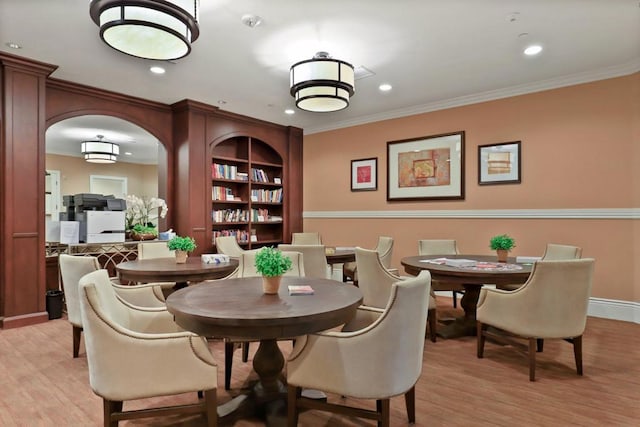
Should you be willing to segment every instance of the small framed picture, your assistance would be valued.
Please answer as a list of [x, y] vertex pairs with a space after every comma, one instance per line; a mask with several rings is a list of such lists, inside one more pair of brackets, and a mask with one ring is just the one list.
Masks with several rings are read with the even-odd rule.
[[277, 184], [281, 184], [281, 178], [276, 178], [278, 177], [274, 178], [274, 183]]
[[510, 142], [478, 146], [478, 181], [479, 185], [509, 184], [516, 184], [521, 182], [521, 141], [514, 141]]
[[375, 158], [359, 159], [351, 161], [351, 191], [373, 191], [377, 190], [377, 157]]

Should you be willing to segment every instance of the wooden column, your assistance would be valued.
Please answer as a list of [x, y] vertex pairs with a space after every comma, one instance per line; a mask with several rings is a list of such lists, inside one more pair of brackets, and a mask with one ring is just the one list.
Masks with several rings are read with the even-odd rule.
[[45, 306], [45, 234], [43, 217], [45, 198], [45, 97], [47, 76], [55, 70], [55, 66], [34, 61], [0, 52], [0, 97], [2, 104], [0, 147], [0, 317], [4, 329], [42, 322], [48, 319]]

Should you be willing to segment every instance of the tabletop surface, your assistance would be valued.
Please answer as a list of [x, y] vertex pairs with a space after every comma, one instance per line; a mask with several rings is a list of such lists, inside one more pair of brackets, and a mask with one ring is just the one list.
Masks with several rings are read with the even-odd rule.
[[[177, 323], [186, 329], [199, 333], [220, 336], [271, 338], [300, 335], [337, 326], [348, 320], [362, 302], [362, 293], [357, 287], [328, 279], [288, 277], [284, 276], [278, 294], [274, 295], [263, 294], [262, 277], [228, 279], [214, 283], [205, 283], [176, 291], [167, 298], [167, 308], [175, 317]], [[315, 292], [311, 295], [288, 295], [288, 285], [310, 285]]]
[[175, 277], [189, 281], [190, 276], [201, 278], [216, 278], [223, 277], [232, 272], [238, 267], [238, 261], [234, 259], [230, 259], [229, 263], [213, 264], [202, 263], [200, 256], [188, 257], [187, 263], [176, 263], [175, 258], [166, 258], [140, 259], [132, 261], [128, 261], [115, 265], [119, 275], [125, 279], [149, 278], [154, 279], [164, 279], [169, 281]]
[[[502, 263], [497, 263], [496, 255], [479, 255], [461, 254], [459, 255], [426, 255], [414, 256], [402, 258], [401, 263], [409, 273], [416, 273], [420, 270], [429, 270], [435, 279], [445, 278], [449, 281], [453, 281], [469, 283], [518, 283], [526, 281], [530, 274], [532, 269], [532, 264], [515, 264], [515, 257], [510, 257], [506, 265]], [[449, 265], [426, 262], [423, 260], [432, 260], [438, 258], [461, 259], [466, 259], [478, 261], [487, 264], [497, 264], [499, 268], [492, 268], [487, 265], [487, 268], [470, 268], [447, 266]]]

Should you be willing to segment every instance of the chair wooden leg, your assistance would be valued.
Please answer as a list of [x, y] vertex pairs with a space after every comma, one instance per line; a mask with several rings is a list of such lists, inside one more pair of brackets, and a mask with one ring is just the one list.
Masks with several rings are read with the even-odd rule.
[[415, 423], [415, 386], [405, 393], [405, 402], [407, 413], [409, 423]]
[[382, 399], [376, 401], [376, 405], [378, 414], [380, 418], [378, 422], [378, 427], [390, 427], [390, 399]]
[[538, 338], [537, 341], [537, 352], [543, 352], [544, 343], [544, 339], [540, 338]]
[[232, 371], [233, 356], [235, 345], [234, 343], [229, 341], [225, 341], [225, 357], [224, 364], [225, 362], [224, 384], [225, 390], [229, 390], [230, 388], [231, 375]]
[[77, 358], [79, 355], [79, 350], [80, 346], [81, 336], [83, 329], [83, 328], [73, 325], [72, 327], [73, 343], [73, 358]]
[[111, 416], [113, 413], [122, 412], [123, 405], [123, 401], [112, 401], [107, 399], [103, 399], [103, 416], [104, 420], [103, 423], [104, 427], [118, 427], [118, 420], [112, 421]]
[[428, 312], [427, 325], [427, 329], [429, 337], [432, 342], [436, 342], [436, 324], [437, 322], [436, 309], [429, 309]]
[[297, 406], [297, 400], [300, 398], [302, 389], [299, 387], [288, 385], [288, 400], [287, 404], [288, 406], [288, 421], [287, 423], [288, 427], [297, 427], [298, 423], [298, 416], [299, 412]]
[[453, 307], [456, 308], [457, 308], [457, 293], [456, 291], [452, 291], [453, 303]]
[[477, 322], [477, 358], [483, 358], [483, 354], [485, 342], [485, 336], [483, 332], [486, 327], [485, 325], [478, 321]]
[[528, 348], [529, 356], [529, 373], [530, 381], [535, 381], [535, 374], [536, 352], [536, 348], [537, 342], [536, 338], [528, 338], [529, 346], [529, 350]]
[[248, 361], [249, 349], [250, 342], [243, 342], [242, 345], [242, 360], [245, 364]]
[[205, 399], [205, 413], [208, 427], [216, 427], [218, 418], [217, 413], [217, 403], [216, 390], [214, 389], [204, 391]]
[[573, 337], [572, 341], [574, 349], [574, 356], [577, 370], [577, 374], [581, 376], [583, 375], [582, 354], [582, 336]]

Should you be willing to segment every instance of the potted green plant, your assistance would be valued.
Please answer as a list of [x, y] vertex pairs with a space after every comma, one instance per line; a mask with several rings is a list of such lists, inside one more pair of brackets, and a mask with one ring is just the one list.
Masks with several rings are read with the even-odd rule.
[[186, 236], [184, 237], [180, 236], [176, 236], [167, 242], [169, 250], [175, 251], [177, 263], [185, 263], [188, 256], [188, 253], [193, 251], [197, 246], [194, 239], [191, 237]]
[[255, 262], [256, 269], [263, 277], [263, 290], [265, 294], [277, 294], [279, 287], [281, 278], [283, 274], [292, 268], [292, 262], [290, 258], [286, 256], [280, 251], [272, 247], [264, 247], [256, 253]]
[[490, 239], [490, 248], [497, 251], [498, 262], [507, 262], [508, 253], [511, 249], [515, 247], [515, 239], [507, 234], [502, 234], [494, 236]]

